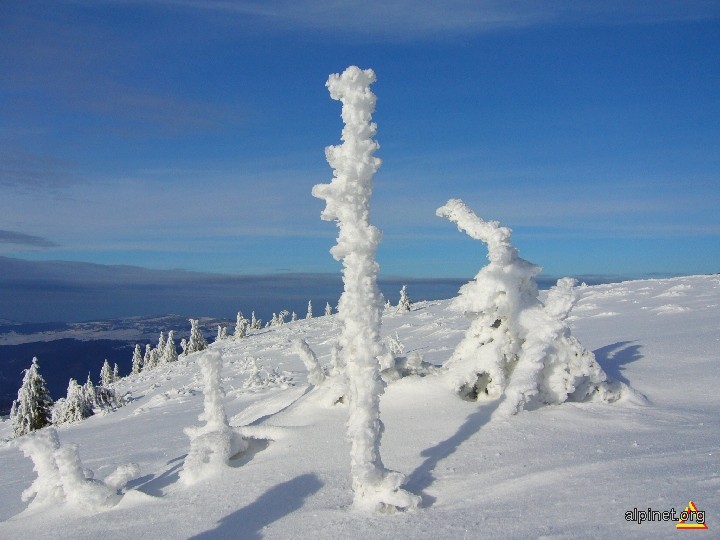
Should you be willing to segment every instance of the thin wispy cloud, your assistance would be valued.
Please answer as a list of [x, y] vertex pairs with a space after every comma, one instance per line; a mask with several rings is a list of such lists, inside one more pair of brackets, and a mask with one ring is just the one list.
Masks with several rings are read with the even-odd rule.
[[350, 0], [330, 0], [323, 2], [311, 0], [281, 0], [271, 3], [261, 1], [229, 0], [144, 0], [148, 3], [167, 7], [188, 8], [200, 11], [221, 13], [240, 18], [251, 17], [253, 21], [263, 21], [280, 29], [297, 28], [310, 28], [325, 32], [348, 31], [352, 33], [402, 39], [442, 38], [449, 35], [484, 32], [510, 28], [522, 28], [543, 25], [612, 24], [645, 23], [714, 19], [720, 17], [720, 8], [716, 2], [705, 0], [658, 0], [651, 2], [640, 0], [553, 0], [540, 2], [532, 0], [368, 0], [361, 2]]
[[56, 247], [59, 245], [47, 239], [41, 237], [14, 231], [0, 230], [0, 244], [9, 244], [28, 247], [39, 248], [45, 248]]

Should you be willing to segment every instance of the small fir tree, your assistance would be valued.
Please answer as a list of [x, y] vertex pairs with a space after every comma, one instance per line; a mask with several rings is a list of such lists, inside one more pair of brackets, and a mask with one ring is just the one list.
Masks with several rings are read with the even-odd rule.
[[308, 305], [307, 310], [306, 319], [312, 319], [313, 317], [312, 306], [312, 302], [310, 301], [308, 301]]
[[407, 294], [407, 286], [403, 285], [400, 292], [400, 297], [399, 302], [397, 308], [397, 312], [407, 312], [411, 311], [411, 305], [412, 303], [410, 299]]
[[40, 373], [37, 358], [33, 358], [30, 368], [24, 371], [23, 381], [18, 393], [17, 400], [13, 402], [10, 418], [15, 436], [21, 436], [51, 424], [53, 401], [50, 396], [44, 379]]
[[143, 368], [143, 360], [142, 351], [140, 345], [136, 343], [133, 354], [132, 363], [131, 374], [137, 374], [141, 372]]
[[325, 316], [330, 316], [332, 313], [332, 308], [328, 301], [327, 303], [326, 301], [325, 312]]
[[60, 424], [76, 422], [93, 415], [92, 403], [88, 401], [86, 392], [83, 386], [79, 385], [75, 379], [70, 379], [67, 392], [67, 396], [61, 405], [60, 409], [54, 416], [55, 422]]
[[174, 331], [170, 330], [168, 334], [164, 349], [162, 363], [169, 363], [174, 362], [178, 360], [178, 355], [174, 339]]
[[109, 363], [107, 359], [105, 359], [104, 363], [101, 369], [100, 376], [100, 383], [102, 386], [107, 388], [114, 383], [114, 374], [110, 367]]
[[207, 343], [205, 339], [200, 331], [198, 326], [199, 322], [197, 319], [189, 319], [191, 326], [191, 333], [189, 341], [187, 342], [187, 346], [184, 352], [185, 355], [192, 353], [204, 350], [207, 348]]
[[113, 382], [115, 382], [119, 380], [120, 378], [119, 372], [119, 368], [117, 363], [114, 363], [113, 374]]
[[246, 337], [247, 335], [248, 321], [243, 316], [242, 312], [237, 312], [236, 323], [234, 333], [233, 335], [234, 339], [238, 340]]

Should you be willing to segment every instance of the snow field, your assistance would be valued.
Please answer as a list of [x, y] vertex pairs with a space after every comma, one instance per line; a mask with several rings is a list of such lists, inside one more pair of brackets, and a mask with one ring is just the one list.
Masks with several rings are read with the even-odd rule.
[[[437, 537], [676, 538], [674, 524], [663, 522], [637, 524], [624, 521], [625, 510], [682, 508], [691, 500], [708, 513], [709, 531], [693, 531], [698, 537], [715, 537], [720, 526], [720, 469], [717, 458], [720, 409], [718, 355], [720, 280], [712, 275], [579, 288], [578, 309], [570, 315], [573, 335], [595, 353], [606, 373], [648, 397], [646, 402], [629, 398], [617, 403], [570, 403], [544, 407], [505, 418], [490, 418], [499, 402], [475, 403], [459, 399], [434, 377], [408, 377], [390, 384], [381, 399], [382, 452], [385, 465], [406, 475], [405, 489], [422, 496], [421, 508], [409, 513], [372, 517], [353, 511], [345, 427], [347, 407], [328, 403], [329, 388], [310, 386], [302, 360], [292, 352], [292, 340], [305, 339], [325, 365], [338, 330], [333, 317], [304, 320], [257, 332], [241, 342], [221, 342], [209, 348], [223, 355], [221, 383], [226, 393], [223, 403], [231, 426], [249, 440], [250, 447], [215, 478], [184, 487], [178, 476], [191, 444], [182, 429], [196, 424], [204, 402], [198, 358], [207, 353], [197, 353], [170, 365], [123, 379], [119, 389], [132, 392], [135, 400], [115, 412], [58, 429], [60, 444], [77, 444], [83, 467], [94, 470], [97, 480], [107, 480], [120, 464], [139, 463], [140, 471], [116, 506], [99, 513], [64, 504], [38, 512], [29, 512], [19, 495], [36, 480], [32, 462], [9, 442], [0, 449], [0, 537], [66, 538], [69, 530], [74, 538], [144, 537], [151, 538], [298, 538]], [[446, 360], [469, 324], [443, 302], [416, 303], [411, 313], [385, 313], [382, 335], [398, 335], [408, 353], [414, 350], [436, 365]], [[249, 359], [293, 378], [291, 383], [268, 382], [267, 387], [244, 388], [251, 371]], [[673, 298], [685, 311], [660, 316], [654, 309], [668, 302], [663, 293], [680, 284], [686, 296]], [[614, 317], [596, 319], [594, 312], [617, 311]], [[0, 437], [9, 438], [9, 422], [0, 424]], [[146, 404], [165, 394], [160, 405], [149, 409]]]

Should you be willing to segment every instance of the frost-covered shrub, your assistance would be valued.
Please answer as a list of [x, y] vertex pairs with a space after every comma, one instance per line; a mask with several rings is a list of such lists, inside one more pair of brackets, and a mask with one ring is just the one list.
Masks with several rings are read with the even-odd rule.
[[219, 473], [228, 463], [231, 457], [247, 448], [247, 442], [237, 433], [229, 427], [222, 400], [224, 395], [221, 385], [222, 356], [216, 351], [210, 351], [198, 359], [203, 380], [204, 410], [198, 419], [206, 421], [204, 426], [194, 426], [185, 428], [185, 432], [191, 440], [190, 450], [185, 460], [180, 476], [181, 480], [186, 484], [190, 485]]
[[[342, 102], [342, 117], [345, 124], [342, 133], [343, 145], [326, 147], [326, 158], [335, 172], [331, 183], [315, 185], [311, 194], [326, 201], [326, 206], [321, 215], [323, 220], [337, 222], [339, 233], [336, 244], [330, 251], [335, 260], [342, 261], [344, 289], [339, 302], [339, 321], [341, 325], [340, 353], [345, 359], [350, 410], [348, 424], [348, 437], [351, 443], [351, 467], [355, 506], [362, 509], [379, 510], [416, 507], [419, 501], [418, 497], [400, 489], [404, 475], [386, 469], [381, 461], [379, 449], [382, 426], [379, 416], [379, 399], [383, 389], [377, 357], [383, 352], [379, 334], [383, 299], [377, 286], [378, 263], [374, 260], [381, 233], [369, 221], [372, 179], [381, 162], [373, 155], [379, 146], [372, 138], [377, 128], [371, 121], [376, 99], [369, 86], [375, 81], [375, 72], [351, 66], [342, 75], [332, 74], [327, 83], [332, 98]], [[327, 303], [326, 316], [332, 311]]]
[[512, 414], [544, 404], [586, 399], [592, 395], [607, 401], [616, 400], [620, 392], [607, 381], [607, 377], [592, 355], [574, 339], [564, 321], [573, 305], [571, 281], [561, 280], [555, 290], [549, 293], [548, 307], [539, 301], [535, 277], [540, 271], [539, 267], [521, 258], [510, 240], [511, 231], [497, 222], [486, 222], [479, 218], [460, 199], [453, 199], [436, 211], [438, 215], [449, 219], [470, 236], [487, 244], [489, 264], [480, 270], [474, 280], [462, 286], [451, 306], [469, 316], [472, 323], [445, 366], [452, 389], [466, 399], [505, 397], [499, 409], [500, 414]]
[[[19, 446], [25, 456], [32, 459], [37, 477], [29, 488], [22, 493], [22, 501], [32, 500], [28, 508], [36, 508], [67, 503], [89, 510], [97, 511], [112, 507], [122, 498], [117, 492], [117, 487], [92, 479], [93, 473], [82, 468], [77, 445], [61, 445], [56, 428], [48, 428], [22, 440]], [[129, 465], [136, 477], [139, 472], [139, 466]], [[123, 485], [130, 479], [126, 471]]]
[[258, 364], [256, 359], [252, 358], [247, 358], [244, 368], [249, 375], [243, 383], [242, 388], [249, 390], [260, 390], [272, 387], [277, 387], [286, 388], [294, 384], [291, 376], [284, 372], [281, 373], [276, 367], [269, 369], [266, 367]]
[[51, 398], [44, 379], [40, 373], [37, 358], [33, 358], [30, 368], [25, 370], [23, 380], [17, 396], [11, 407], [10, 419], [15, 436], [21, 436], [51, 424], [53, 402]]

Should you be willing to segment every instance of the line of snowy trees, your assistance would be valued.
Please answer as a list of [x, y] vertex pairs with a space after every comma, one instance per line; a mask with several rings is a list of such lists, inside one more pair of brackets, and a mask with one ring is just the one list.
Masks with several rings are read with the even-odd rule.
[[18, 437], [52, 424], [57, 425], [79, 421], [92, 415], [97, 411], [112, 410], [122, 405], [116, 394], [113, 384], [118, 379], [118, 368], [116, 363], [114, 371], [110, 369], [108, 361], [104, 362], [100, 375], [100, 381], [98, 385], [93, 384], [89, 373], [86, 383], [82, 386], [74, 379], [70, 379], [66, 397], [53, 401], [47, 388], [46, 382], [40, 373], [38, 359], [34, 357], [30, 368], [24, 371], [24, 377], [16, 399], [11, 406], [10, 419], [14, 435]]

